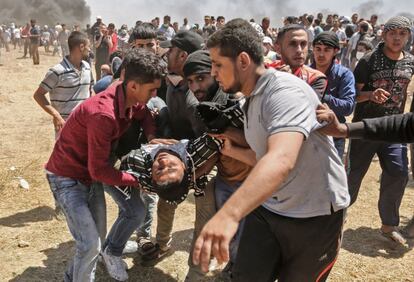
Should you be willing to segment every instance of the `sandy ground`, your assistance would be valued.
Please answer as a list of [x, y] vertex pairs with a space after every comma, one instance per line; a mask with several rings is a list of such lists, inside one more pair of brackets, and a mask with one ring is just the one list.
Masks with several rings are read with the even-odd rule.
[[[46, 55], [41, 50], [41, 62], [39, 66], [33, 66], [30, 59], [20, 59], [22, 53], [16, 50], [6, 54], [2, 48], [0, 72], [0, 178], [0, 281], [61, 281], [66, 264], [73, 255], [74, 245], [65, 222], [54, 217], [52, 196], [45, 178], [42, 167], [47, 160], [53, 145], [53, 130], [51, 120], [34, 102], [32, 95], [49, 67], [58, 62], [59, 58]], [[379, 233], [380, 222], [377, 209], [377, 203], [379, 191], [379, 163], [374, 161], [363, 183], [358, 201], [350, 210], [345, 228], [343, 245], [337, 262], [331, 273], [330, 281], [414, 281], [414, 251], [410, 248], [399, 248], [382, 238]], [[187, 270], [187, 260], [194, 219], [194, 201], [190, 198], [178, 208], [174, 229], [174, 254], [153, 268], [144, 268], [139, 265], [139, 256], [134, 255], [126, 257], [129, 267], [130, 281], [183, 281]], [[414, 185], [408, 184], [401, 208], [401, 224], [403, 227], [414, 213]], [[114, 221], [117, 210], [111, 199], [107, 197], [109, 225]], [[101, 266], [97, 268], [97, 281], [111, 281]], [[19, 188], [17, 179], [20, 175], [30, 183], [30, 190]], [[17, 169], [11, 171], [12, 166]], [[213, 281], [215, 277], [207, 279]]]

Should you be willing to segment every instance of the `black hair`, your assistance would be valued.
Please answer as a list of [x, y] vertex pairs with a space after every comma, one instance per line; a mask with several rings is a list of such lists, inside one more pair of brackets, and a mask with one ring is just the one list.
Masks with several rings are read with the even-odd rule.
[[125, 75], [124, 84], [131, 80], [134, 80], [139, 83], [142, 84], [150, 83], [157, 79], [161, 79], [165, 76], [166, 72], [166, 68], [161, 62], [161, 58], [154, 54], [154, 53], [141, 48], [136, 48], [128, 51], [125, 56], [124, 60], [122, 64], [125, 69]]
[[108, 28], [115, 28], [115, 24], [113, 23], [109, 23], [108, 26]]
[[309, 15], [306, 17], [309, 23], [312, 24], [314, 19], [314, 16], [313, 15]]
[[129, 42], [133, 42], [138, 39], [157, 39], [157, 32], [153, 25], [150, 23], [144, 23], [140, 25], [135, 27], [130, 37]]
[[374, 50], [372, 49], [374, 48], [371, 42], [367, 40], [362, 40], [358, 42], [357, 46], [361, 46], [365, 48], [368, 51]]
[[364, 22], [363, 21], [360, 25], [360, 28], [362, 32], [367, 33], [369, 28], [369, 27], [368, 23]]
[[217, 21], [219, 21], [223, 19], [224, 20], [225, 20], [224, 16], [218, 16], [217, 19]]
[[285, 18], [285, 21], [289, 23], [287, 24], [294, 24], [295, 22], [295, 17], [291, 16], [289, 16]]
[[213, 48], [218, 47], [222, 56], [228, 57], [235, 59], [240, 53], [245, 52], [249, 55], [253, 62], [259, 65], [263, 63], [263, 52], [262, 39], [250, 23], [243, 19], [237, 18], [226, 23], [222, 29], [217, 31], [211, 35], [207, 42], [207, 48]]
[[82, 44], [87, 44], [88, 40], [88, 36], [82, 32], [77, 31], [73, 31], [68, 38], [68, 42], [69, 50], [71, 51], [76, 47], [80, 46]]
[[291, 31], [301, 30], [305, 31], [304, 27], [302, 25], [296, 24], [289, 24], [284, 27], [279, 31], [276, 42], [280, 45], [283, 39], [286, 34], [287, 33]]
[[113, 62], [112, 61], [115, 57], [119, 57], [121, 59], [123, 58], [122, 53], [122, 51], [118, 50], [116, 51], [114, 51], [109, 57], [109, 62]]

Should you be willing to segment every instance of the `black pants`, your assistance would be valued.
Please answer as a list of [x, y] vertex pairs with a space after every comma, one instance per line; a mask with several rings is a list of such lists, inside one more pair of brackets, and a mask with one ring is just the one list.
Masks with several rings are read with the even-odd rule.
[[233, 270], [233, 281], [249, 281], [272, 282], [276, 280], [281, 281], [325, 281], [335, 261], [340, 248], [342, 233], [343, 220], [345, 211], [341, 210], [330, 215], [307, 218], [291, 218], [278, 215], [260, 207], [247, 216], [239, 247], [236, 263]]

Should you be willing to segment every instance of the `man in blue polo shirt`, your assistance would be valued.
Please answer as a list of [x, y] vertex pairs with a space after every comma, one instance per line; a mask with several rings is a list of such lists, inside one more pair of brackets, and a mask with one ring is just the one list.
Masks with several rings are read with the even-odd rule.
[[[323, 32], [317, 35], [313, 42], [314, 58], [314, 62], [311, 67], [318, 70], [326, 75], [328, 82], [326, 90], [321, 99], [323, 103], [327, 103], [337, 116], [339, 121], [343, 124], [346, 120], [345, 117], [351, 115], [354, 109], [356, 92], [354, 75], [349, 69], [339, 64], [335, 63], [335, 58], [340, 49], [340, 44], [337, 35], [333, 32]], [[334, 143], [340, 157], [342, 158], [343, 156], [345, 144], [345, 139], [341, 138], [334, 138]]]

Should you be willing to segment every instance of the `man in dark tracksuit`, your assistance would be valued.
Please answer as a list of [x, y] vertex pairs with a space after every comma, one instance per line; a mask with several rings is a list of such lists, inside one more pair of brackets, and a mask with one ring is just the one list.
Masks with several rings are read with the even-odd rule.
[[[359, 62], [354, 72], [356, 82], [357, 94], [356, 98], [357, 102], [353, 121], [359, 121], [366, 118], [371, 118], [401, 114], [404, 110], [408, 85], [414, 72], [414, 56], [402, 51], [410, 33], [410, 22], [407, 18], [398, 16], [390, 19], [385, 25], [383, 36], [384, 42], [379, 44], [375, 50], [365, 55]], [[382, 223], [381, 232], [386, 237], [403, 244], [405, 240], [397, 230], [399, 223], [399, 209], [408, 178], [408, 169], [407, 148], [406, 144], [393, 144], [385, 142], [379, 143], [361, 140], [352, 140], [350, 144], [348, 168], [348, 182], [351, 199], [351, 204], [356, 201], [362, 180], [368, 170], [374, 155], [378, 155], [382, 170], [379, 201], [378, 206]]]
[[[414, 143], [414, 113], [409, 113], [384, 117], [371, 119], [364, 119], [358, 122], [344, 124], [339, 122], [335, 114], [327, 105], [322, 105], [317, 112], [317, 116], [320, 121], [325, 121], [329, 122], [329, 125], [321, 129], [320, 131], [326, 134], [339, 138], [364, 139], [365, 140], [387, 142], [392, 143], [397, 142]], [[403, 232], [406, 238], [414, 238], [414, 216], [405, 228]]]

